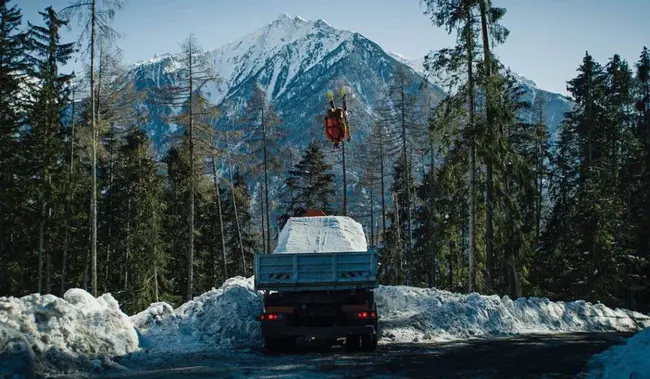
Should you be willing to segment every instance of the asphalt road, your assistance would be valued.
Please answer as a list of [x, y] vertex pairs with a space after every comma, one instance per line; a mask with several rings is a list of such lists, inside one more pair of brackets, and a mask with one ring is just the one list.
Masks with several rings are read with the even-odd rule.
[[200, 353], [182, 354], [154, 359], [138, 356], [123, 359], [119, 362], [124, 368], [85, 378], [154, 378], [159, 379], [182, 378], [574, 378], [580, 374], [591, 357], [613, 345], [621, 343], [632, 333], [588, 333], [590, 334], [533, 335], [491, 340], [477, 340], [432, 344], [380, 345], [375, 353], [347, 353], [341, 349], [333, 348], [327, 352], [308, 350], [272, 355], [261, 352], [244, 352], [237, 354]]

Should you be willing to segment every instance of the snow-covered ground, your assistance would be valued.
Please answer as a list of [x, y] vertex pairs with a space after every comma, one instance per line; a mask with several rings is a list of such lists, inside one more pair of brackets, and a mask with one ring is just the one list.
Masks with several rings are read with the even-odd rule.
[[611, 379], [650, 379], [650, 328], [641, 331], [627, 340], [626, 344], [613, 347], [593, 357], [588, 366], [591, 367], [588, 378]]
[[[96, 298], [79, 289], [69, 290], [63, 297], [30, 295], [22, 298], [0, 298], [0, 321], [23, 334], [35, 351], [37, 361], [48, 369], [74, 367], [87, 369], [109, 364], [108, 358], [138, 351], [145, 357], [161, 357], [179, 352], [222, 351], [240, 351], [261, 346], [261, 334], [258, 316], [262, 309], [262, 295], [254, 290], [252, 278], [235, 277], [228, 280], [219, 288], [203, 294], [175, 309], [165, 303], [156, 303], [144, 311], [130, 317], [121, 312], [115, 299], [109, 293]], [[439, 290], [397, 286], [380, 286], [376, 291], [380, 323], [380, 343], [412, 343], [536, 333], [584, 332], [593, 331], [634, 331], [650, 326], [650, 318], [639, 313], [579, 301], [563, 303], [537, 298], [511, 300], [505, 297], [459, 294]], [[640, 364], [646, 361], [642, 354], [633, 354], [634, 349], [644, 343], [646, 348], [650, 345], [650, 328], [632, 339], [629, 346], [613, 350], [605, 355], [606, 367], [615, 373], [623, 355]]]
[[650, 318], [640, 313], [621, 309], [611, 309], [602, 304], [592, 304], [584, 301], [562, 302], [553, 302], [545, 298], [521, 298], [513, 301], [507, 297], [485, 296], [476, 293], [468, 294], [458, 294], [436, 289], [418, 288], [402, 286], [380, 286], [376, 291], [376, 299], [380, 316], [380, 328], [383, 342], [418, 342], [451, 340], [478, 337], [492, 337], [536, 333], [611, 331], [633, 331], [650, 326]]
[[[20, 333], [26, 339], [33, 350], [38, 365], [47, 370], [63, 370], [81, 368], [91, 369], [107, 363], [107, 358], [126, 354], [138, 350], [138, 338], [135, 327], [129, 317], [120, 311], [118, 303], [109, 293], [96, 298], [81, 289], [69, 289], [62, 298], [51, 295], [32, 294], [21, 298], [9, 297], [0, 297], [0, 324], [9, 333], [0, 333], [0, 339], [11, 334]], [[10, 353], [13, 345], [0, 340], [0, 361], [2, 355]]]
[[167, 353], [176, 351], [191, 352], [207, 350], [217, 350], [247, 348], [261, 344], [261, 331], [258, 317], [262, 310], [262, 297], [253, 287], [253, 278], [234, 277], [228, 280], [218, 289], [214, 289], [184, 304], [172, 312], [168, 312], [171, 306], [158, 303], [131, 318], [134, 323], [139, 325], [141, 347], [152, 353]]

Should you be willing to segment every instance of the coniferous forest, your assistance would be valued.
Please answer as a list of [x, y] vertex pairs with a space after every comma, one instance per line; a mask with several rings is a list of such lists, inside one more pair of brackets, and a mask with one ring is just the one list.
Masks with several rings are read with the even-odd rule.
[[[43, 8], [39, 23], [25, 23], [20, 8], [14, 0], [0, 0], [0, 296], [50, 293], [60, 296], [69, 288], [81, 287], [96, 295], [110, 291], [127, 313], [138, 312], [157, 300], [178, 304], [221, 284], [227, 277], [252, 275], [253, 254], [272, 251], [282, 225], [299, 209], [317, 208], [333, 215], [350, 215], [365, 226], [369, 245], [379, 247], [381, 284], [400, 284], [514, 297], [539, 296], [557, 300], [581, 299], [647, 312], [650, 308], [650, 53], [640, 45], [638, 60], [628, 63], [614, 52], [607, 62], [597, 62], [587, 51], [566, 85], [574, 104], [554, 139], [547, 130], [542, 99], [525, 103], [521, 87], [492, 50], [508, 41], [509, 30], [500, 23], [507, 10], [493, 6], [490, 0], [424, 0], [426, 18], [455, 37], [456, 44], [428, 54], [425, 64], [428, 75], [439, 76], [448, 96], [435, 104], [424, 98], [403, 71], [396, 70], [387, 86], [363, 149], [345, 149], [333, 160], [325, 137], [308, 141], [297, 154], [280, 146], [284, 124], [261, 88], [244, 104], [246, 117], [232, 122], [236, 128], [218, 128], [225, 111], [207, 100], [206, 83], [219, 80], [201, 58], [201, 48], [194, 36], [188, 36], [177, 53], [183, 64], [173, 85], [154, 90], [137, 89], [119, 55], [119, 33], [112, 27], [124, 4], [123, 0], [74, 0], [64, 9]], [[155, 115], [185, 131], [159, 158], [144, 127]], [[85, 25], [78, 40], [63, 41], [60, 34], [71, 23]], [[168, 116], [149, 114], [147, 104], [169, 104], [180, 111]], [[85, 61], [84, 72], [63, 72], [63, 67], [76, 58]], [[245, 154], [227, 148], [236, 144], [244, 146]]]

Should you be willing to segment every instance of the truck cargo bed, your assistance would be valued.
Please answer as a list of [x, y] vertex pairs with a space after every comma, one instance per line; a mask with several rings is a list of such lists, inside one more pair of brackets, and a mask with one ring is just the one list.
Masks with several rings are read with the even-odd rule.
[[370, 250], [366, 252], [305, 253], [255, 254], [255, 285], [258, 290], [298, 291], [321, 290], [331, 290], [364, 289], [377, 287], [377, 280], [376, 276], [377, 260], [376, 252]]

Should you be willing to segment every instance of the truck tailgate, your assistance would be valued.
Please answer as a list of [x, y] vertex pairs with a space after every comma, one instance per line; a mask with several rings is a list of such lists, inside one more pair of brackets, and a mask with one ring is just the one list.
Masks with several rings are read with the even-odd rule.
[[312, 253], [255, 254], [255, 270], [255, 289], [266, 290], [298, 291], [311, 290], [339, 290], [373, 288], [377, 287], [376, 273], [377, 269], [377, 256], [373, 249], [367, 252]]

